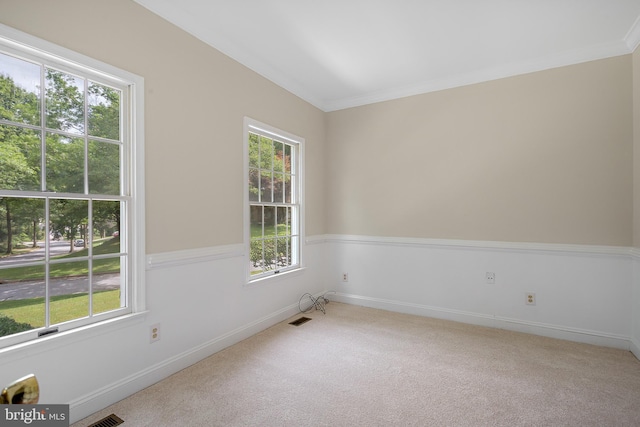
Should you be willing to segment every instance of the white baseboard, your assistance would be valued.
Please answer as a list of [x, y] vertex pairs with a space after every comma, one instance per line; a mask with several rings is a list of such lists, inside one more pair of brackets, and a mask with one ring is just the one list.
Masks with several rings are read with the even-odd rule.
[[[299, 312], [299, 305], [295, 303], [269, 315], [227, 333], [130, 376], [119, 380], [102, 388], [70, 402], [71, 424], [76, 422], [164, 379], [171, 375], [253, 335], [293, 316]], [[397, 312], [436, 318], [483, 326], [491, 327], [592, 344], [630, 350], [640, 359], [640, 344], [628, 338], [608, 335], [592, 331], [578, 330], [551, 325], [537, 324], [473, 313], [397, 301], [379, 299], [341, 293], [331, 294], [331, 299], [340, 302]], [[324, 295], [323, 291], [315, 296]]]
[[390, 311], [448, 320], [481, 326], [491, 327], [553, 338], [609, 347], [633, 351], [636, 356], [640, 355], [640, 348], [636, 343], [634, 352], [633, 343], [629, 337], [618, 336], [595, 331], [576, 329], [556, 325], [528, 322], [515, 319], [504, 318], [478, 313], [467, 312], [406, 302], [381, 299], [341, 293], [337, 293], [330, 298], [335, 301]]
[[171, 375], [212, 355], [293, 316], [299, 312], [299, 304], [295, 303], [269, 315], [236, 329], [216, 338], [134, 374], [128, 377], [119, 380], [102, 388], [70, 402], [71, 423], [76, 422], [164, 379]]

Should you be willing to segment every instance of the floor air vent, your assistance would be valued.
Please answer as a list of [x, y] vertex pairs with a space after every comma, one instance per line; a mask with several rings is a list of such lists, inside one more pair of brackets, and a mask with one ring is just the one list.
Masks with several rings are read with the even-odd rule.
[[290, 324], [295, 326], [299, 326], [312, 319], [305, 317], [300, 317], [300, 318], [289, 323]]
[[92, 424], [87, 427], [111, 427], [119, 425], [125, 422], [114, 414], [112, 414], [108, 416], [97, 422]]

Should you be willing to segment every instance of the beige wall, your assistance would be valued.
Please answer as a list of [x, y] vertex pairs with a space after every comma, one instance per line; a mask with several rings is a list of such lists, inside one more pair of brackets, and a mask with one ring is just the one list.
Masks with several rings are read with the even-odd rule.
[[632, 239], [632, 98], [631, 55], [624, 56], [329, 113], [327, 129], [327, 171], [328, 233], [366, 235], [500, 241], [612, 245], [629, 246]]
[[129, 0], [99, 1], [74, 0], [54, 1], [22, 0], [1, 0], [0, 5], [0, 22], [7, 25], [142, 76], [145, 80], [146, 184], [146, 217], [147, 253], [155, 253], [243, 242], [242, 210], [243, 206], [243, 119], [246, 115], [306, 139], [306, 228], [309, 235], [324, 233], [324, 114], [320, 111]]
[[32, 0], [0, 0], [2, 23], [143, 76], [146, 84], [146, 139], [147, 253], [154, 253], [242, 242], [242, 119], [246, 115], [306, 138], [306, 234], [339, 233], [383, 236], [612, 245], [640, 245], [640, 221], [632, 211], [640, 212], [640, 177], [633, 178], [633, 162], [638, 166], [640, 131], [633, 140], [632, 102], [640, 103], [637, 87], [639, 53], [325, 114], [129, 0], [101, 1], [64, 0], [55, 2]]

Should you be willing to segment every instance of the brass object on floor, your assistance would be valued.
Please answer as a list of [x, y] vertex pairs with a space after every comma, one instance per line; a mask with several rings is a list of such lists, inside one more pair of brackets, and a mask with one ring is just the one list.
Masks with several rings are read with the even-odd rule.
[[3, 389], [0, 395], [0, 404], [37, 404], [39, 399], [39, 385], [35, 375], [30, 374], [13, 382]]

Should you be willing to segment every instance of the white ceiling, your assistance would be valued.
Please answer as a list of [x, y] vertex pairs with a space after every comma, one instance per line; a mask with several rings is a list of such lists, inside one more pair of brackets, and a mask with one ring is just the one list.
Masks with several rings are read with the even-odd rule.
[[277, 84], [325, 111], [335, 110], [597, 59], [631, 53], [640, 41], [640, 0], [321, 0], [134, 0], [140, 4]]

